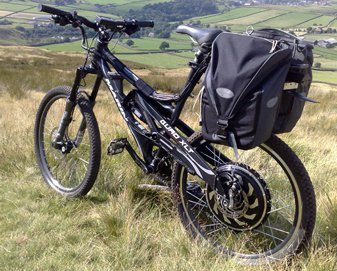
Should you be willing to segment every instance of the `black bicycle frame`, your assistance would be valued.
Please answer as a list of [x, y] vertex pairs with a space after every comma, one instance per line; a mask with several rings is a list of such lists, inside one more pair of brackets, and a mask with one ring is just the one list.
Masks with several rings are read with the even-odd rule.
[[[65, 112], [61, 122], [58, 135], [58, 139], [62, 139], [64, 134], [63, 127], [66, 127], [70, 120], [71, 113], [75, 103], [81, 80], [88, 74], [96, 74], [97, 78], [91, 94], [89, 98], [93, 104], [102, 80], [105, 82], [115, 101], [121, 114], [131, 131], [143, 156], [143, 160], [139, 157], [130, 145], [126, 146], [129, 152], [137, 164], [147, 173], [153, 173], [153, 161], [152, 148], [157, 145], [168, 153], [188, 170], [191, 174], [195, 174], [205, 181], [210, 187], [220, 193], [224, 192], [222, 186], [216, 183], [217, 174], [193, 148], [188, 142], [185, 136], [190, 136], [194, 131], [189, 126], [179, 119], [180, 114], [184, 105], [206, 68], [205, 62], [201, 63], [202, 57], [191, 64], [191, 71], [187, 80], [184, 88], [175, 102], [175, 107], [173, 108], [172, 103], [159, 101], [151, 97], [155, 91], [112, 54], [108, 48], [108, 41], [98, 39], [91, 65], [82, 66], [78, 68], [71, 93], [68, 99]], [[128, 82], [136, 88], [126, 95], [123, 92], [123, 86], [122, 82], [125, 78]], [[80, 126], [79, 137], [81, 137], [81, 131], [85, 131], [85, 121]], [[147, 124], [148, 129], [144, 128], [139, 120]], [[116, 72], [111, 72], [108, 64], [112, 66]], [[184, 134], [179, 133], [178, 130]], [[138, 120], [134, 117], [137, 116]]]

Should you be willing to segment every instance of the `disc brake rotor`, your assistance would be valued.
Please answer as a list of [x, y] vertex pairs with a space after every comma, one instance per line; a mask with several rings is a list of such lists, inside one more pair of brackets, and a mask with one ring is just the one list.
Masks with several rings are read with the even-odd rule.
[[[206, 199], [210, 209], [214, 216], [222, 223], [233, 230], [240, 231], [250, 230], [255, 228], [265, 221], [271, 208], [270, 193], [266, 184], [259, 174], [254, 170], [243, 164], [224, 164], [217, 169], [220, 178], [219, 179], [223, 185], [225, 191], [225, 195], [220, 195], [209, 186], [206, 187]], [[238, 187], [237, 191], [232, 191], [230, 187], [234, 183]]]

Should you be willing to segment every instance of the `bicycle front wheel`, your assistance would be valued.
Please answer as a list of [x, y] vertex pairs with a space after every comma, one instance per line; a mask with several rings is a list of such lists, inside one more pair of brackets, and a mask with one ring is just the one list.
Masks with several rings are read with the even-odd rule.
[[239, 161], [236, 161], [232, 148], [222, 145], [212, 144], [203, 139], [201, 133], [194, 133], [189, 140], [195, 151], [203, 157], [217, 173], [223, 187], [229, 192], [222, 195], [211, 189], [205, 182], [194, 175], [189, 174], [187, 170], [177, 162], [174, 166], [173, 175], [174, 193], [182, 223], [193, 236], [204, 238], [226, 255], [237, 259], [239, 263], [256, 264], [277, 261], [297, 252], [305, 247], [310, 239], [314, 228], [316, 209], [314, 191], [306, 170], [297, 156], [285, 143], [275, 136], [260, 146], [251, 150], [239, 151]]
[[66, 130], [62, 143], [63, 147], [55, 147], [54, 143], [60, 122], [65, 109], [66, 101], [70, 93], [70, 87], [58, 87], [49, 91], [43, 99], [37, 112], [34, 131], [35, 147], [37, 162], [46, 183], [54, 190], [63, 195], [70, 197], [82, 196], [88, 193], [96, 180], [99, 169], [101, 156], [101, 143], [98, 125], [89, 101], [80, 95], [77, 97], [76, 104], [71, 117], [71, 121]]

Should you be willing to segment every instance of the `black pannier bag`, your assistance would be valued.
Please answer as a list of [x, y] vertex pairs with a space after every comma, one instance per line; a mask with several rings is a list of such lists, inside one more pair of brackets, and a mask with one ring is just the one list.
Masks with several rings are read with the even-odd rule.
[[305, 102], [306, 101], [314, 102], [307, 98], [310, 86], [312, 81], [313, 47], [312, 45], [302, 41], [295, 36], [277, 29], [261, 29], [250, 34], [253, 36], [261, 37], [273, 40], [286, 41], [293, 50], [293, 54], [289, 71], [287, 75], [278, 115], [273, 130], [274, 133], [283, 133], [290, 132], [295, 126], [302, 114]]
[[271, 41], [264, 38], [224, 32], [216, 38], [212, 46], [212, 52], [210, 64], [206, 72], [204, 82], [205, 90], [202, 97], [202, 129], [204, 138], [213, 142], [231, 145], [236, 144], [239, 149], [249, 149], [259, 145], [267, 140], [271, 135], [279, 111], [279, 107], [282, 96], [283, 87], [289, 68], [293, 50], [286, 43], [279, 41]]

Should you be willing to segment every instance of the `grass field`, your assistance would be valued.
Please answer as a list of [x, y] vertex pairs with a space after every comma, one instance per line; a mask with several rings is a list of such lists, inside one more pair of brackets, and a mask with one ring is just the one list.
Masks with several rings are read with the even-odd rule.
[[165, 2], [165, 0], [146, 0], [142, 1], [138, 0], [116, 0], [112, 1], [108, 0], [86, 0], [85, 2], [93, 4], [107, 5], [111, 4], [116, 6], [125, 5], [137, 5], [137, 3], [141, 2], [144, 4], [142, 5], [153, 4], [163, 2]]
[[312, 20], [310, 20], [304, 23], [297, 25], [299, 27], [308, 27], [318, 25], [316, 26], [321, 26], [325, 27], [335, 18], [332, 16], [327, 16], [321, 15], [323, 16], [319, 16], [319, 17]]
[[[131, 47], [119, 45], [114, 47], [115, 42], [111, 41], [111, 48], [121, 60], [127, 60], [141, 63], [155, 67], [174, 68], [182, 67], [186, 67], [189, 60], [192, 60], [194, 56], [192, 52], [173, 53], [163, 53], [159, 51], [159, 46], [163, 40], [161, 39], [144, 38], [140, 39], [132, 39], [136, 43]], [[41, 47], [52, 51], [63, 52], [81, 52], [83, 51], [80, 46], [80, 41], [76, 41], [74, 42], [57, 44], [47, 45]], [[170, 45], [170, 49], [177, 49], [184, 50], [191, 49], [190, 41], [186, 38], [186, 42], [180, 41], [175, 41], [167, 40]], [[151, 51], [151, 54], [146, 53], [146, 51]]]
[[1, 10], [12, 11], [19, 11], [26, 10], [30, 8], [31, 8], [32, 11], [36, 11], [36, 4], [32, 5], [26, 5], [18, 4], [10, 2], [2, 2], [0, 5]]
[[325, 82], [331, 84], [337, 85], [337, 72], [330, 72], [314, 71], [313, 74], [314, 81], [319, 82]]
[[314, 52], [316, 54], [320, 55], [320, 56], [330, 60], [337, 60], [337, 50], [333, 49], [322, 48], [320, 47], [315, 47]]
[[[312, 244], [308, 254], [298, 256], [290, 263], [280, 263], [270, 266], [260, 266], [242, 267], [214, 252], [204, 243], [190, 240], [180, 223], [170, 194], [138, 190], [137, 183], [152, 183], [152, 178], [143, 174], [131, 161], [130, 157], [125, 153], [111, 157], [106, 157], [104, 150], [110, 139], [120, 135], [131, 138], [121, 117], [107, 92], [103, 91], [99, 94], [95, 108], [95, 113], [99, 121], [103, 152], [101, 167], [97, 182], [89, 195], [83, 198], [74, 200], [66, 199], [55, 194], [44, 184], [36, 164], [33, 146], [33, 128], [36, 111], [45, 90], [57, 85], [71, 85], [75, 67], [82, 62], [82, 57], [74, 54], [64, 54], [29, 48], [0, 47], [0, 60], [2, 64], [0, 68], [0, 145], [0, 191], [2, 195], [0, 199], [0, 265], [2, 270], [163, 270], [178, 271], [203, 270], [235, 270], [259, 271], [337, 270], [337, 191], [336, 184], [337, 158], [337, 110], [336, 106], [337, 92], [335, 88], [324, 84], [314, 84], [309, 97], [320, 101], [320, 104], [307, 104], [302, 117], [294, 131], [282, 137], [296, 152], [306, 166], [314, 184], [318, 206], [317, 221]], [[182, 116], [192, 127], [198, 127], [198, 114], [192, 106], [194, 99], [190, 99]], [[166, 81], [164, 74], [173, 74], [175, 70], [161, 71], [149, 70], [148, 80], [156, 74], [161, 76], [161, 80]], [[186, 74], [179, 69], [173, 77], [175, 81]]]
[[331, 27], [337, 28], [337, 20], [333, 21], [333, 23], [331, 25]]
[[254, 14], [257, 14], [261, 12], [265, 11], [265, 9], [259, 8], [239, 8], [237, 9], [233, 9], [229, 11], [225, 12], [221, 14], [209, 15], [210, 16], [197, 17], [193, 18], [194, 22], [199, 20], [202, 24], [212, 24], [224, 21], [230, 20], [247, 16]]
[[267, 20], [260, 24], [259, 26], [265, 26], [278, 28], [282, 28], [294, 27], [301, 24], [305, 23], [305, 22], [315, 18], [319, 16], [317, 14], [309, 13], [299, 13], [291, 12], [293, 13], [288, 13], [278, 17]]
[[[220, 27], [226, 25], [230, 27], [232, 31], [237, 32], [245, 31], [248, 26], [252, 25], [255, 29], [269, 27], [291, 29], [301, 28], [304, 29], [310, 26], [318, 25], [327, 26], [331, 21], [337, 11], [337, 6], [331, 6], [325, 7], [314, 5], [313, 6], [297, 7], [273, 5], [265, 5], [263, 6], [233, 8], [222, 13], [200, 17], [191, 18], [194, 22], [199, 21], [203, 24], [209, 24], [213, 27]], [[7, 12], [22, 10], [21, 8], [33, 8], [25, 12], [27, 16], [20, 18], [10, 18], [14, 23], [9, 26], [0, 26], [0, 43], [8, 45], [21, 44], [25, 41], [20, 33], [14, 29], [20, 25], [29, 28], [33, 26], [28, 17], [33, 17], [37, 15], [36, 7], [38, 3], [28, 0], [0, 1], [0, 12]], [[152, 56], [150, 61], [143, 55], [137, 55], [133, 56], [127, 55], [121, 56], [122, 59], [133, 59], [142, 63], [150, 62], [150, 65], [158, 65], [171, 68], [184, 66], [184, 62], [182, 58], [170, 55], [165, 55], [157, 54]], [[114, 18], [119, 18], [112, 14], [115, 8], [107, 8], [107, 14], [97, 12], [98, 8], [94, 5], [99, 0], [88, 0], [77, 5], [63, 6], [62, 8], [69, 11], [79, 8], [79, 14], [94, 19], [97, 14]], [[156, 51], [163, 40], [159, 39], [145, 39], [134, 39], [135, 44], [132, 48], [116, 47], [116, 52], [123, 54], [136, 53], [144, 51]], [[138, 8], [148, 3], [155, 3], [164, 1], [165, 0], [141, 1], [133, 1], [119, 0], [112, 2], [103, 0], [100, 4], [116, 5], [117, 9], [121, 8], [125, 11], [131, 8]], [[188, 37], [184, 35], [178, 35], [172, 32], [172, 37], [168, 41], [170, 44], [170, 49], [183, 50], [191, 49], [191, 43]], [[315, 53], [326, 68], [334, 68], [335, 51], [316, 48], [317, 52]], [[69, 43], [46, 46], [50, 50], [59, 51], [80, 52], [81, 50], [77, 43]], [[316, 39], [322, 39], [328, 37], [337, 38], [337, 34], [316, 35]], [[333, 21], [330, 27], [337, 28], [337, 22]], [[22, 17], [20, 13], [13, 16]], [[186, 24], [191, 20], [186, 20]], [[307, 38], [314, 37], [312, 35]]]
[[267, 10], [265, 11], [259, 12], [254, 14], [245, 16], [227, 21], [219, 22], [216, 24], [239, 25], [253, 25], [259, 23], [259, 22], [268, 20], [268, 19], [277, 17], [282, 15], [286, 13], [284, 11], [274, 10]]

